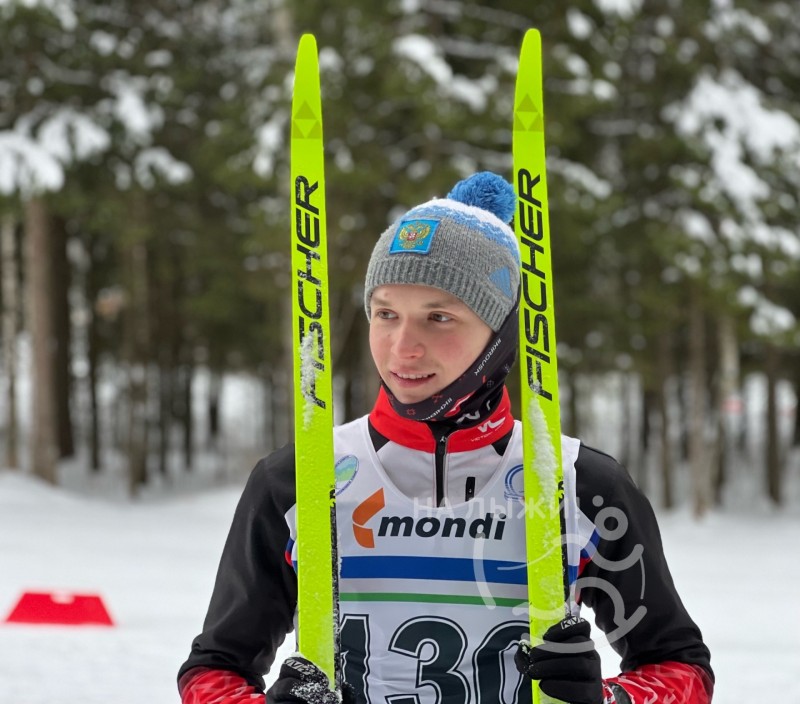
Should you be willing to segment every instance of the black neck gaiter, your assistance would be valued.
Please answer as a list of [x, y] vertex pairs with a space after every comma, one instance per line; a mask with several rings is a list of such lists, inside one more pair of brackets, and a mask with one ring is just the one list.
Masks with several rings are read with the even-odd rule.
[[516, 306], [507, 317], [503, 324], [471, 366], [457, 379], [445, 388], [421, 402], [405, 404], [397, 400], [384, 382], [383, 385], [391, 405], [400, 416], [423, 422], [442, 424], [454, 429], [472, 427], [491, 415], [502, 397], [505, 379], [513, 365], [516, 357], [518, 340], [518, 311]]

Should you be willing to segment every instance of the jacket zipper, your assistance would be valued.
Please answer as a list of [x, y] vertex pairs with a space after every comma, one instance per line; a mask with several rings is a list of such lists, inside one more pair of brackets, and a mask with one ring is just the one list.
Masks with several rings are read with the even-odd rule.
[[442, 506], [446, 495], [446, 475], [445, 470], [447, 451], [447, 445], [448, 435], [442, 435], [437, 441], [435, 452], [435, 485], [436, 507]]

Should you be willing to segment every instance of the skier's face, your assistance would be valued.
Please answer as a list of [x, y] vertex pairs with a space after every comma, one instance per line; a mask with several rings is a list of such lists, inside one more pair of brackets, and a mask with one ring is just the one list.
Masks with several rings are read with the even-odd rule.
[[403, 284], [379, 286], [371, 296], [370, 345], [372, 356], [381, 377], [400, 403], [416, 403], [427, 398], [455, 381], [475, 360], [491, 339], [493, 332], [466, 304], [450, 294], [433, 287]]

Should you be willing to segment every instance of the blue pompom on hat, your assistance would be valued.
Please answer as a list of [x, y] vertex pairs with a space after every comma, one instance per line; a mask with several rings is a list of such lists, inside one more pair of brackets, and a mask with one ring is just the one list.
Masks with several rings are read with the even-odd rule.
[[491, 172], [480, 172], [457, 183], [447, 196], [447, 198], [488, 211], [496, 216], [505, 223], [510, 223], [516, 210], [517, 198], [512, 186], [504, 179], [498, 175]]
[[382, 234], [374, 248], [367, 271], [365, 286], [365, 310], [370, 317], [370, 299], [375, 288], [389, 284], [412, 284], [432, 286], [447, 291], [464, 302], [494, 331], [498, 331], [515, 304], [520, 280], [520, 257], [516, 238], [509, 224], [516, 210], [517, 198], [512, 186], [500, 176], [491, 172], [479, 172], [457, 183], [446, 198], [434, 199], [412, 208]]

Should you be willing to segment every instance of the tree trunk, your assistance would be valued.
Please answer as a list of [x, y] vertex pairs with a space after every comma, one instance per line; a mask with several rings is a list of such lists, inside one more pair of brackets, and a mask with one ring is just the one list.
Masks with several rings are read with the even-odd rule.
[[292, 394], [293, 387], [292, 367], [286, 368], [273, 368], [267, 382], [270, 386], [269, 391], [270, 410], [271, 420], [272, 447], [279, 447], [293, 439], [294, 425]]
[[621, 420], [620, 427], [618, 459], [621, 465], [631, 470], [630, 465], [630, 451], [629, 435], [631, 422], [630, 413], [630, 406], [628, 398], [628, 371], [620, 372], [619, 398], [621, 413]]
[[640, 431], [638, 435], [639, 459], [641, 467], [638, 484], [643, 493], [650, 496], [650, 464], [652, 421], [657, 412], [657, 402], [658, 394], [656, 390], [642, 388], [640, 396], [641, 400], [641, 420]]
[[55, 336], [52, 301], [52, 254], [50, 244], [50, 221], [46, 205], [41, 198], [33, 198], [25, 204], [25, 215], [27, 250], [27, 274], [30, 330], [32, 354], [32, 405], [30, 443], [31, 465], [32, 472], [51, 484], [56, 484], [56, 464], [58, 456], [54, 380], [54, 364]]
[[143, 485], [147, 484], [148, 474], [148, 448], [149, 442], [147, 408], [148, 387], [146, 366], [140, 363], [133, 363], [129, 369], [128, 382], [129, 395], [127, 448], [129, 475], [129, 492], [131, 496], [136, 496]]
[[568, 411], [567, 413], [568, 421], [565, 433], [574, 438], [580, 437], [580, 430], [579, 407], [578, 399], [579, 393], [579, 378], [576, 368], [568, 373], [566, 377], [568, 388]]
[[261, 406], [262, 410], [261, 421], [261, 428], [257, 427], [254, 440], [255, 446], [263, 448], [272, 448], [277, 447], [274, 440], [275, 434], [275, 422], [273, 404], [272, 372], [270, 366], [262, 363], [259, 367], [259, 374], [261, 390]]
[[795, 412], [795, 419], [792, 440], [792, 446], [800, 446], [800, 365], [795, 364], [795, 378], [794, 389], [796, 401]]
[[638, 376], [632, 372], [627, 371], [622, 373], [621, 386], [622, 421], [620, 431], [620, 437], [621, 449], [619, 455], [620, 464], [626, 467], [636, 483], [644, 483], [644, 469], [641, 461], [640, 434], [639, 425], [640, 419], [637, 411], [635, 399], [639, 396], [639, 389], [640, 385]]
[[93, 472], [99, 472], [101, 467], [100, 448], [100, 413], [98, 395], [98, 382], [100, 351], [100, 344], [99, 317], [97, 308], [99, 288], [98, 281], [97, 264], [90, 239], [87, 248], [89, 252], [87, 268], [85, 278], [85, 297], [90, 311], [87, 326], [87, 378], [90, 408], [89, 429], [89, 439], [90, 465]]
[[55, 343], [54, 360], [54, 388], [57, 413], [56, 417], [59, 454], [61, 458], [72, 457], [75, 453], [75, 449], [71, 407], [72, 376], [71, 371], [71, 326], [69, 296], [70, 282], [69, 262], [67, 249], [68, 239], [65, 221], [61, 218], [55, 218], [51, 220], [52, 263], [53, 280], [51, 301], [53, 309], [54, 339]]
[[158, 371], [158, 388], [157, 392], [159, 396], [158, 427], [158, 471], [162, 476], [166, 477], [168, 473], [168, 460], [170, 444], [170, 436], [173, 408], [173, 386], [175, 378], [175, 370], [162, 358]]
[[374, 405], [377, 394], [376, 374], [369, 347], [369, 327], [364, 317], [359, 316], [355, 328], [355, 335], [357, 339], [357, 364], [354, 372], [357, 379], [357, 397], [353, 404], [353, 418], [363, 415], [371, 410]]
[[687, 462], [690, 456], [689, 443], [690, 407], [690, 401], [687, 389], [691, 383], [681, 374], [676, 387], [676, 392], [677, 404], [680, 411], [678, 422], [678, 441], [677, 445], [679, 462]]
[[[182, 292], [182, 266], [173, 246], [165, 242], [153, 253], [154, 263], [150, 268], [152, 274], [151, 289], [156, 292], [150, 308], [151, 327], [158, 341], [155, 352], [158, 362], [159, 386], [157, 390], [159, 397], [158, 428], [158, 469], [162, 476], [168, 475], [175, 426], [185, 418], [184, 397], [182, 392], [183, 358], [189, 358], [189, 353], [184, 354], [183, 323], [179, 311]], [[181, 449], [185, 451], [184, 462], [187, 469], [191, 469], [192, 461], [191, 451], [187, 452], [185, 443]]]
[[294, 439], [295, 406], [294, 399], [294, 323], [291, 294], [291, 286], [289, 295], [283, 296], [282, 316], [278, 326], [284, 333], [282, 338], [285, 342], [280, 359], [276, 360], [275, 369], [272, 375], [272, 387], [273, 413], [277, 414], [275, 426], [276, 441], [281, 444]]
[[341, 336], [343, 340], [336, 351], [336, 356], [331, 355], [334, 360], [334, 369], [338, 372], [334, 381], [334, 392], [337, 388], [336, 382], [342, 382], [341, 395], [342, 406], [335, 408], [336, 414], [341, 413], [343, 423], [356, 418], [361, 405], [362, 389], [360, 375], [360, 359], [362, 348], [361, 341], [355, 319], [351, 318], [347, 329], [341, 330]]
[[778, 426], [777, 393], [779, 358], [778, 351], [775, 346], [765, 342], [764, 366], [767, 382], [766, 429], [765, 463], [767, 490], [769, 498], [777, 505], [781, 505], [783, 501], [783, 491]]
[[207, 401], [207, 427], [209, 448], [213, 450], [218, 449], [221, 429], [220, 422], [220, 403], [222, 388], [222, 377], [219, 371], [211, 371], [209, 385]]
[[180, 365], [179, 386], [180, 402], [182, 409], [183, 444], [184, 466], [187, 471], [191, 471], [194, 465], [194, 434], [193, 417], [192, 394], [192, 387], [194, 371], [193, 367], [189, 362], [185, 362]]
[[693, 514], [698, 518], [704, 516], [711, 504], [711, 476], [706, 438], [706, 422], [707, 402], [706, 341], [705, 318], [702, 294], [695, 285], [692, 289], [689, 310], [689, 381], [690, 387], [689, 430], [689, 462], [692, 481]]
[[[380, 389], [381, 383], [380, 376], [377, 371], [373, 360], [369, 343], [369, 325], [367, 322], [362, 338], [361, 367], [361, 371], [363, 382], [363, 389], [364, 398], [367, 404], [365, 412], [370, 410], [374, 404]], [[520, 375], [514, 368], [509, 376], [519, 381]]]
[[2, 284], [3, 309], [2, 314], [3, 374], [7, 381], [5, 405], [7, 409], [6, 414], [6, 444], [4, 465], [14, 470], [19, 467], [18, 446], [18, 426], [16, 392], [17, 360], [16, 349], [18, 329], [18, 308], [19, 304], [18, 285], [18, 275], [16, 255], [16, 226], [12, 217], [6, 215], [0, 224], [0, 280]]
[[96, 315], [92, 312], [88, 324], [88, 332], [87, 356], [88, 368], [88, 386], [90, 409], [90, 419], [89, 440], [91, 469], [95, 472], [99, 472], [101, 467], [100, 448], [100, 440], [98, 388], [99, 342]]
[[742, 403], [739, 394], [739, 355], [734, 320], [729, 314], [724, 314], [719, 317], [718, 324], [719, 382], [717, 388], [717, 405], [719, 423], [718, 460], [713, 485], [715, 505], [722, 504], [722, 494], [729, 471], [729, 464], [735, 456], [735, 432], [736, 420], [742, 416]]
[[128, 373], [128, 431], [127, 446], [129, 473], [129, 490], [131, 495], [135, 496], [148, 479], [148, 452], [149, 448], [148, 407], [149, 392], [148, 385], [148, 355], [149, 329], [147, 295], [148, 291], [148, 256], [146, 244], [142, 242], [135, 242], [129, 246], [127, 253], [130, 293], [126, 326]]
[[673, 375], [671, 335], [664, 333], [659, 338], [656, 369], [657, 373], [656, 396], [655, 405], [657, 406], [660, 419], [660, 453], [662, 504], [666, 509], [674, 508], [674, 463], [672, 445], [668, 390], [669, 381]]

